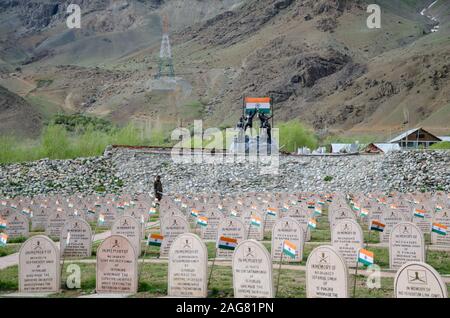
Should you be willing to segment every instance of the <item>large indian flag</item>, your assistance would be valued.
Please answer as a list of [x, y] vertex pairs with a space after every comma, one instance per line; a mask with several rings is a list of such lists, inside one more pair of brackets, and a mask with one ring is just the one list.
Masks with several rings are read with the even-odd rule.
[[247, 97], [246, 99], [245, 97], [246, 112], [253, 112], [254, 110], [258, 110], [263, 113], [270, 113], [271, 111], [271, 106], [270, 101], [271, 103], [270, 97], [257, 98]]

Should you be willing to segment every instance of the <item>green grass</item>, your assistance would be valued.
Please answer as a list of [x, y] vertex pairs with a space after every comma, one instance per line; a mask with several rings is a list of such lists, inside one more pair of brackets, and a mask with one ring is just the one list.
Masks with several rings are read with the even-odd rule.
[[440, 142], [438, 143], [437, 143], [429, 147], [431, 148], [428, 149], [435, 150], [449, 150], [450, 148], [450, 142]]
[[301, 123], [295, 120], [294, 120], [277, 125], [277, 128], [279, 128], [279, 141], [280, 147], [283, 147], [282, 150], [288, 152], [297, 152], [297, 149], [301, 147], [307, 147], [311, 149], [316, 149], [318, 145], [317, 139], [313, 131], [307, 128]]

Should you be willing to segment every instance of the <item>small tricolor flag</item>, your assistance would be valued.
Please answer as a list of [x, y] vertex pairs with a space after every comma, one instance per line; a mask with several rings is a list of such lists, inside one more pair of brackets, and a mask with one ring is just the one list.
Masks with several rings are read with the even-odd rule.
[[438, 212], [439, 212], [444, 208], [440, 205], [436, 205], [435, 209], [437, 213]]
[[261, 226], [261, 218], [256, 215], [252, 215], [251, 218], [251, 225], [253, 225], [259, 227]]
[[421, 209], [415, 209], [414, 214], [415, 217], [421, 218], [425, 218], [425, 210]]
[[318, 203], [318, 204], [323, 206], [324, 204], [325, 206], [325, 202], [320, 200], [316, 202]]
[[223, 208], [222, 204], [218, 204], [218, 208], [219, 210], [223, 210]]
[[315, 229], [317, 227], [317, 223], [315, 219], [311, 218], [312, 219], [309, 219], [308, 223], [308, 227], [312, 229]]
[[164, 238], [162, 235], [158, 234], [151, 234], [148, 239], [148, 243], [147, 244], [151, 246], [158, 246], [158, 247], [162, 245], [162, 242]]
[[6, 220], [0, 218], [0, 229], [5, 229], [7, 228], [7, 224]]
[[354, 211], [360, 211], [361, 209], [359, 205], [355, 204], [354, 205], [353, 207]]
[[379, 232], [383, 232], [385, 227], [385, 224], [377, 220], [372, 220], [371, 224], [370, 225], [370, 230], [378, 231]]
[[432, 232], [436, 233], [440, 235], [446, 235], [447, 233], [448, 227], [442, 224], [437, 223], [433, 223], [432, 226]]
[[31, 217], [31, 210], [27, 208], [23, 208], [22, 211], [23, 214], [29, 217]]
[[267, 208], [267, 214], [271, 216], [277, 216], [277, 212], [276, 208], [269, 208], [271, 207]]
[[199, 211], [195, 209], [192, 209], [191, 212], [191, 216], [196, 217], [198, 217], [199, 213]]
[[104, 224], [105, 220], [105, 216], [103, 214], [99, 214], [98, 221], [98, 222], [100, 225]]
[[236, 239], [231, 238], [223, 236], [221, 236], [218, 241], [217, 246], [218, 249], [234, 250], [238, 244]]
[[374, 264], [374, 253], [365, 249], [360, 249], [358, 255], [358, 262], [359, 262], [367, 266]]
[[297, 246], [293, 243], [287, 240], [286, 239], [283, 243], [283, 252], [284, 254], [293, 258], [295, 258], [296, 254]]
[[87, 210], [88, 214], [91, 214], [92, 215], [96, 213], [93, 209], [89, 208]]
[[320, 216], [322, 214], [322, 210], [318, 207], [317, 206], [314, 210], [314, 211], [313, 215], [316, 216]]
[[367, 209], [363, 208], [362, 208], [360, 212], [360, 217], [367, 217], [369, 215], [369, 211]]
[[0, 246], [6, 246], [7, 243], [8, 235], [4, 233], [0, 233]]
[[314, 209], [315, 207], [315, 202], [307, 202], [308, 208], [310, 209]]
[[198, 217], [197, 222], [198, 225], [203, 226], [204, 226], [204, 227], [208, 225], [208, 218], [203, 216], [199, 216], [201, 217]]
[[17, 209], [17, 205], [15, 204], [11, 204], [10, 207], [14, 209]]
[[8, 205], [7, 204], [7, 202], [5, 201], [1, 201], [1, 205], [4, 206]]
[[148, 214], [151, 215], [152, 215], [156, 214], [156, 208], [155, 207], [151, 207], [149, 210]]
[[271, 101], [270, 97], [261, 97], [257, 98], [251, 97], [246, 97], [245, 100], [245, 104], [246, 110], [247, 112], [251, 111], [252, 112], [257, 111], [261, 113], [270, 113], [271, 107]]

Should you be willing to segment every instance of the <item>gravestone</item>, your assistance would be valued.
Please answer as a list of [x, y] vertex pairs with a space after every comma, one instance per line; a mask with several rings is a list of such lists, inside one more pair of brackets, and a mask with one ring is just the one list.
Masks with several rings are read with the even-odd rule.
[[[246, 231], [244, 223], [239, 219], [231, 217], [226, 217], [218, 224], [218, 229], [217, 242], [222, 236], [226, 237], [236, 239], [238, 244], [243, 240], [246, 239]], [[221, 249], [217, 249], [217, 253], [216, 258], [231, 259], [233, 254], [232, 250]]]
[[394, 293], [396, 298], [448, 298], [447, 287], [440, 275], [434, 268], [427, 264], [422, 262], [408, 262], [401, 267], [397, 272], [394, 281]]
[[274, 298], [274, 292], [272, 270], [272, 263], [269, 252], [267, 250], [262, 244], [254, 240], [245, 240], [240, 242], [233, 253], [232, 262], [234, 297], [237, 298]]
[[[446, 226], [450, 229], [450, 210], [448, 209], [444, 209], [444, 210], [436, 212], [434, 216], [434, 220], [433, 222], [441, 224]], [[447, 235], [440, 235], [432, 231], [431, 236], [431, 240], [432, 244], [434, 244], [443, 246], [450, 247], [450, 233], [447, 233]]]
[[206, 246], [197, 235], [190, 233], [185, 233], [178, 236], [173, 242], [170, 248], [169, 254], [168, 275], [168, 295], [174, 297], [207, 297], [207, 292], [208, 254]]
[[413, 212], [413, 214], [416, 209], [420, 210], [424, 214], [424, 218], [417, 217], [413, 217], [413, 223], [417, 225], [421, 230], [423, 234], [428, 233], [428, 235], [431, 231], [432, 221], [433, 217], [431, 213], [430, 213], [432, 210], [423, 205], [419, 206], [421, 207], [417, 206], [415, 207]]
[[[65, 223], [61, 230], [60, 243], [60, 248], [62, 257], [67, 258], [87, 257], [91, 256], [92, 237], [92, 233], [90, 225], [82, 218], [69, 218]], [[67, 246], [67, 238], [69, 232], [70, 234], [69, 244]]]
[[353, 212], [347, 207], [342, 207], [337, 210], [333, 212], [332, 212], [331, 216], [330, 227], [331, 231], [339, 221], [344, 220], [351, 219], [355, 219], [355, 216]]
[[34, 231], [45, 231], [47, 223], [48, 214], [46, 208], [45, 208], [40, 207], [33, 210], [33, 218], [31, 218], [31, 230]]
[[207, 226], [203, 227], [202, 226], [200, 230], [201, 238], [204, 240], [215, 240], [217, 237], [218, 226], [222, 219], [223, 219], [223, 214], [219, 211], [214, 209], [208, 208], [205, 213], [204, 216], [208, 218], [208, 222]]
[[61, 230], [64, 225], [64, 224], [67, 219], [65, 212], [61, 210], [61, 211], [57, 209], [57, 210], [50, 213], [47, 219], [47, 223], [45, 231], [46, 235], [50, 237], [59, 238], [61, 233]]
[[389, 244], [389, 257], [390, 269], [396, 270], [406, 263], [412, 261], [421, 262], [425, 262], [425, 245], [424, 236], [420, 228], [416, 224], [409, 222], [401, 222], [393, 227], [390, 235]]
[[45, 293], [58, 292], [60, 289], [60, 260], [59, 251], [54, 242], [46, 236], [42, 235], [37, 235], [30, 238], [22, 244], [19, 253], [19, 292], [24, 293]]
[[8, 216], [6, 217], [7, 227], [5, 231], [9, 238], [28, 237], [29, 235], [29, 222], [28, 218], [21, 214], [17, 212], [13, 212]]
[[380, 233], [380, 242], [383, 243], [389, 243], [389, 238], [393, 227], [397, 224], [404, 221], [401, 213], [398, 211], [394, 209], [387, 208], [387, 209], [383, 214], [381, 222], [385, 224], [385, 226], [384, 231]]
[[[242, 218], [241, 218], [245, 225], [246, 229], [247, 238], [250, 239], [254, 239], [260, 241], [262, 241], [264, 237], [264, 216], [263, 214], [256, 211], [246, 210], [247, 211], [242, 214]], [[252, 214], [259, 218], [260, 222], [259, 226], [252, 224], [251, 223]]]
[[124, 215], [134, 217], [136, 221], [140, 224], [141, 232], [141, 238], [145, 238], [145, 231], [146, 223], [148, 219], [148, 213], [149, 209], [144, 207], [140, 207], [142, 208], [132, 208], [125, 211]]
[[116, 208], [111, 205], [102, 205], [100, 212], [104, 217], [104, 221], [102, 225], [101, 223], [101, 227], [108, 228], [110, 228], [112, 226], [119, 215], [119, 213], [116, 209]]
[[170, 246], [177, 236], [181, 234], [187, 233], [190, 231], [188, 222], [183, 217], [179, 216], [165, 216], [161, 221], [161, 232], [164, 237], [160, 250], [160, 257], [167, 257], [169, 253]]
[[287, 240], [295, 244], [297, 248], [295, 258], [287, 256], [283, 256], [283, 261], [292, 262], [301, 262], [303, 258], [304, 234], [302, 227], [295, 219], [288, 217], [283, 217], [277, 221], [274, 225], [272, 230], [272, 234], [271, 251], [272, 261], [280, 261], [281, 254], [283, 250], [283, 242]]
[[287, 217], [288, 216], [296, 220], [302, 226], [305, 237], [304, 241], [310, 241], [311, 237], [311, 232], [308, 226], [308, 222], [311, 214], [309, 210], [296, 207], [294, 208], [290, 208], [287, 213]]
[[355, 267], [358, 256], [358, 251], [362, 248], [364, 243], [363, 238], [363, 232], [360, 226], [357, 222], [352, 219], [345, 219], [337, 222], [331, 232], [331, 240], [332, 244], [344, 258], [346, 262], [348, 267]]
[[130, 242], [134, 248], [136, 253], [137, 258], [141, 253], [141, 226], [135, 218], [131, 216], [121, 216], [115, 221], [111, 228], [111, 235], [122, 235], [126, 237]]
[[348, 298], [348, 269], [344, 258], [334, 247], [327, 245], [321, 245], [323, 246], [316, 247], [310, 254], [307, 260], [306, 269], [306, 282], [307, 298]]
[[114, 293], [119, 294], [136, 293], [138, 288], [138, 277], [137, 256], [134, 248], [129, 240], [125, 237], [121, 235], [112, 235], [104, 240], [100, 245], [97, 250], [96, 277], [96, 292], [100, 294], [103, 293]]

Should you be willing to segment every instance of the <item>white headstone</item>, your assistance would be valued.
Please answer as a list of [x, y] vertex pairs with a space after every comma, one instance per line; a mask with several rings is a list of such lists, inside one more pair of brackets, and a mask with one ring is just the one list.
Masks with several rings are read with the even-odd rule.
[[416, 224], [409, 222], [400, 222], [393, 227], [390, 235], [389, 244], [389, 258], [390, 268], [396, 270], [406, 263], [411, 261], [424, 262], [425, 260], [425, 245], [424, 236], [420, 228]]
[[208, 270], [207, 266], [208, 258], [208, 254], [206, 246], [197, 235], [190, 233], [185, 233], [178, 236], [173, 242], [170, 248], [169, 254], [168, 277], [168, 295], [175, 297], [207, 297], [207, 276]]
[[336, 222], [334, 227], [331, 232], [331, 238], [332, 244], [340, 253], [346, 261], [348, 267], [355, 267], [358, 256], [358, 251], [362, 248], [364, 243], [363, 238], [363, 232], [360, 226], [357, 222], [352, 219], [344, 219]]
[[448, 298], [447, 286], [446, 285], [439, 274], [434, 268], [427, 264], [422, 262], [408, 262], [401, 267], [397, 272], [394, 281], [394, 290], [396, 298]]
[[[218, 230], [217, 240], [219, 240], [222, 236], [234, 239], [236, 239], [238, 243], [246, 239], [246, 231], [244, 223], [240, 219], [232, 217], [225, 218], [219, 223]], [[218, 249], [216, 257], [218, 258], [231, 259], [233, 254], [233, 250]]]
[[283, 261], [292, 262], [301, 262], [303, 258], [304, 233], [301, 225], [294, 219], [290, 217], [283, 217], [276, 222], [273, 227], [272, 232], [271, 257], [273, 261], [280, 261], [284, 241], [286, 240], [291, 242], [296, 245], [297, 249], [295, 258], [286, 256], [283, 257]]
[[348, 298], [348, 269], [344, 258], [334, 247], [327, 245], [323, 245], [315, 248], [309, 255], [306, 266], [306, 282], [307, 298]]
[[234, 298], [274, 298], [274, 292], [272, 270], [272, 263], [270, 255], [265, 247], [260, 243], [254, 240], [245, 240], [240, 242], [234, 252], [232, 259], [233, 282], [234, 294]]

